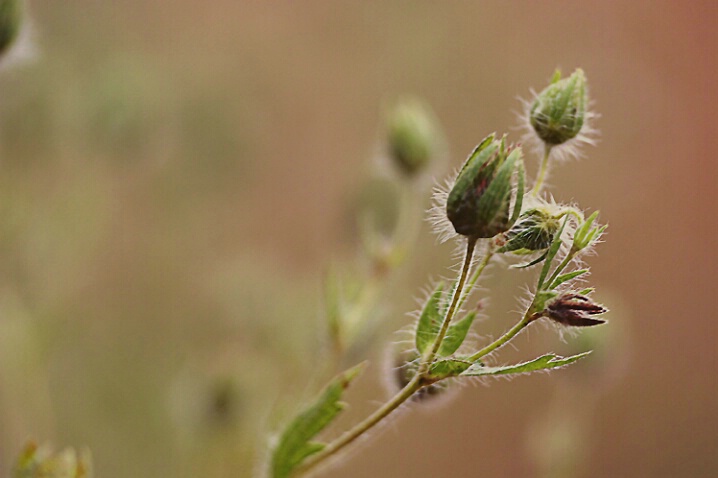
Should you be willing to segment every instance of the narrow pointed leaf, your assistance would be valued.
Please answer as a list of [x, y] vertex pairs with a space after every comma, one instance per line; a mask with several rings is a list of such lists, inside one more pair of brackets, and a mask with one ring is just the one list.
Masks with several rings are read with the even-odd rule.
[[442, 320], [441, 306], [444, 284], [440, 282], [425, 304], [418, 321], [415, 338], [416, 349], [421, 355], [431, 346], [436, 338], [440, 329]]
[[446, 357], [456, 352], [463, 343], [472, 324], [476, 317], [476, 312], [471, 312], [462, 319], [453, 324], [449, 327], [446, 335], [439, 349], [439, 355]]
[[580, 276], [588, 272], [588, 269], [581, 269], [564, 274], [560, 275], [553, 281], [549, 287], [549, 289], [554, 289], [560, 285], [564, 283]]
[[590, 294], [595, 291], [595, 288], [591, 287], [583, 289], [577, 293], [580, 295], [586, 296]]
[[365, 362], [350, 369], [333, 379], [315, 402], [296, 417], [284, 431], [272, 453], [271, 464], [271, 478], [288, 478], [294, 469], [298, 466], [308, 457], [322, 450], [326, 444], [310, 441], [318, 434], [344, 409], [345, 404], [340, 401], [343, 392], [365, 367]]
[[529, 373], [542, 370], [547, 370], [565, 366], [575, 362], [591, 353], [591, 351], [564, 358], [553, 354], [547, 354], [530, 361], [514, 365], [493, 367], [486, 367], [474, 364], [460, 375], [463, 376], [509, 375]]
[[546, 252], [540, 255], [540, 256], [533, 260], [529, 262], [523, 264], [519, 264], [510, 266], [511, 268], [520, 269], [527, 268], [537, 264], [544, 260], [548, 255], [548, 251], [546, 251]]

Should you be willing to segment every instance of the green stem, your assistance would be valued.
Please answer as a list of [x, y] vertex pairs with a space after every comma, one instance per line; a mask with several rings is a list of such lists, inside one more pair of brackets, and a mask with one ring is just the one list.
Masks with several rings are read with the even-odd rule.
[[466, 359], [468, 362], [476, 362], [481, 358], [493, 352], [504, 345], [512, 339], [518, 334], [536, 318], [531, 312], [533, 306], [528, 309], [528, 310], [522, 319], [503, 335], [501, 337]]
[[568, 265], [575, 256], [577, 252], [572, 248], [566, 256], [555, 270], [551, 276], [544, 284], [549, 288], [554, 281], [559, 275]]
[[494, 246], [490, 245], [485, 255], [481, 261], [478, 265], [476, 270], [469, 281], [468, 285], [466, 287], [467, 292], [463, 294], [458, 304], [458, 309], [462, 306], [468, 297], [469, 294], [473, 289], [481, 275], [493, 256], [495, 252]]
[[439, 331], [430, 349], [428, 349], [423, 358], [422, 363], [417, 374], [420, 376], [427, 372], [429, 367], [433, 361], [445, 337], [452, 319], [459, 307], [460, 301], [463, 295], [464, 286], [470, 269], [475, 248], [478, 238], [474, 237], [468, 237], [464, 261], [457, 285], [453, 292], [452, 299]]
[[543, 187], [546, 176], [548, 169], [549, 164], [550, 154], [552, 148], [550, 145], [546, 145], [545, 148], [544, 155], [542, 160], [537, 178], [533, 188], [532, 187], [531, 194], [537, 197]]

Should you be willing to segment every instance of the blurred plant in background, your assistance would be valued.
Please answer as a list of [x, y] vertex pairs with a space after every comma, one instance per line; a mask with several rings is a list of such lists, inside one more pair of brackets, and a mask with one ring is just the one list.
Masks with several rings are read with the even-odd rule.
[[13, 478], [92, 478], [92, 467], [90, 454], [87, 449], [78, 454], [74, 449], [68, 448], [59, 453], [52, 453], [48, 447], [39, 447], [32, 442], [25, 447], [20, 456], [13, 472]]

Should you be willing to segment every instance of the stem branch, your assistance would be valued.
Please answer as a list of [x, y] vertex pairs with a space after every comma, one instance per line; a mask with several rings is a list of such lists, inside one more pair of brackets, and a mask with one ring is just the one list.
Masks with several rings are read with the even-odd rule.
[[521, 320], [499, 338], [474, 354], [466, 360], [471, 362], [475, 362], [499, 348], [503, 346], [517, 335], [536, 318], [534, 314], [531, 313], [532, 308], [531, 306]]

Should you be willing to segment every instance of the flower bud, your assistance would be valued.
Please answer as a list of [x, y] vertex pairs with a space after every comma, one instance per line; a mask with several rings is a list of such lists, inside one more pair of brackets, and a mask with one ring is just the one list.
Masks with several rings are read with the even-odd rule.
[[[498, 141], [493, 133], [482, 141], [469, 156], [461, 170], [447, 199], [446, 213], [456, 232], [462, 235], [478, 238], [490, 238], [509, 229], [517, 219], [523, 197], [523, 165], [521, 147], [506, 146], [505, 137]], [[509, 212], [512, 195], [512, 175], [517, 170], [519, 174], [519, 184], [513, 214]]]
[[553, 146], [562, 144], [578, 135], [583, 127], [586, 115], [587, 97], [586, 79], [582, 69], [577, 69], [570, 77], [560, 80], [560, 72], [556, 72], [551, 84], [542, 91], [536, 98], [530, 108], [530, 123], [540, 139], [548, 145]]
[[442, 142], [439, 128], [431, 111], [425, 104], [415, 99], [409, 99], [399, 102], [388, 115], [388, 140], [391, 158], [400, 170], [408, 176], [413, 176], [425, 168], [432, 159], [436, 156]]
[[522, 213], [517, 222], [504, 235], [502, 239], [506, 241], [496, 252], [512, 252], [516, 254], [527, 254], [546, 249], [550, 246], [554, 238], [560, 227], [560, 220], [552, 215], [546, 210], [537, 208], [533, 208]]
[[594, 302], [589, 298], [585, 296], [570, 292], [565, 292], [560, 295], [550, 302], [542, 314], [563, 325], [581, 327], [598, 325], [605, 323], [605, 320], [591, 317], [608, 311], [601, 305]]
[[20, 30], [21, 25], [23, 5], [21, 0], [0, 0], [0, 55], [4, 54], [16, 39]]

